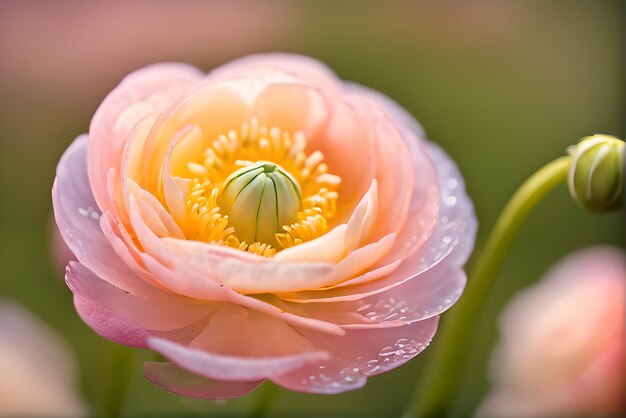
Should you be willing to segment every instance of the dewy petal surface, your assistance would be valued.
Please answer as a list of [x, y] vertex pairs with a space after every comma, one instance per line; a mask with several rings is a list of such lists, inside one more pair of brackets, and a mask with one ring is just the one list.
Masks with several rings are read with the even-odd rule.
[[302, 333], [317, 346], [327, 349], [332, 355], [331, 360], [323, 360], [309, 364], [292, 372], [270, 378], [273, 382], [292, 390], [309, 393], [333, 394], [360, 388], [365, 384], [367, 377], [391, 370], [405, 363], [425, 349], [435, 333], [438, 321], [438, 316], [430, 319], [401, 327], [381, 328], [370, 330], [351, 330], [339, 340], [319, 334], [313, 334], [305, 331]]

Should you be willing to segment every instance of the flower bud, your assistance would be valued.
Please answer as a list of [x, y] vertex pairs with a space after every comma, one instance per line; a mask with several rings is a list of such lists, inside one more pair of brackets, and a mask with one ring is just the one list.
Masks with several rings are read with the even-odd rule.
[[229, 225], [235, 229], [234, 233], [240, 240], [248, 243], [259, 242], [266, 243], [276, 247], [277, 243], [275, 234], [282, 231], [282, 226], [291, 224], [296, 221], [301, 201], [301, 191], [296, 179], [278, 165], [270, 162], [261, 161], [236, 171], [227, 178], [218, 199], [218, 204], [223, 213], [229, 216]]
[[568, 185], [572, 198], [578, 202], [589, 211], [597, 213], [607, 212], [617, 208], [623, 202], [623, 191], [622, 166], [624, 159], [624, 142], [618, 138], [609, 135], [597, 134], [582, 139], [571, 152], [573, 156], [568, 177]]

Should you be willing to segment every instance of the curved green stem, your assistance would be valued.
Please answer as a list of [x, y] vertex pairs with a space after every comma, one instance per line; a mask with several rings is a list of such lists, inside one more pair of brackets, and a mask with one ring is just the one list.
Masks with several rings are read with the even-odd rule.
[[105, 390], [102, 408], [103, 416], [107, 418], [119, 418], [130, 386], [132, 376], [133, 352], [131, 348], [121, 345], [117, 345], [114, 349], [112, 365]]
[[267, 413], [275, 394], [277, 391], [278, 387], [269, 381], [266, 381], [260, 389], [257, 399], [255, 401], [249, 414], [249, 418], [263, 418], [267, 416]]
[[523, 222], [541, 199], [555, 187], [565, 181], [571, 160], [571, 156], [564, 156], [551, 162], [536, 172], [521, 185], [507, 203], [500, 215], [483, 249], [478, 258], [464, 295], [446, 316], [445, 321], [436, 338], [437, 349], [433, 352], [433, 356], [416, 388], [414, 395], [404, 413], [402, 418], [417, 418], [445, 416], [447, 403], [456, 395], [464, 373], [469, 352], [468, 348], [483, 306], [491, 288], [495, 277], [500, 268], [509, 249]]

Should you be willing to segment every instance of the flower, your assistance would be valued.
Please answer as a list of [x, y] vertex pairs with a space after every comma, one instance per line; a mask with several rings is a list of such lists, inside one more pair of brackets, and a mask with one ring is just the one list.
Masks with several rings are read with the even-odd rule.
[[65, 341], [55, 332], [19, 305], [8, 300], [0, 299], [0, 365], [2, 372], [2, 379], [0, 379], [0, 416], [47, 416], [84, 417], [88, 415], [87, 408], [78, 395], [76, 381], [76, 364]]
[[52, 266], [57, 274], [59, 278], [63, 277], [67, 265], [70, 261], [74, 261], [75, 257], [63, 239], [53, 219], [50, 219], [50, 223], [49, 230], [50, 228], [49, 238], [51, 245], [50, 257]]
[[609, 135], [598, 134], [581, 139], [577, 146], [572, 147], [572, 161], [568, 175], [568, 186], [572, 197], [582, 206], [589, 211], [598, 213], [607, 212], [619, 208], [623, 201], [623, 179], [622, 166], [624, 162], [624, 155], [625, 143], [621, 139]]
[[266, 379], [291, 390], [318, 393], [337, 393], [362, 387], [368, 377], [398, 367], [422, 351], [434, 335], [439, 315], [458, 299], [467, 280], [462, 268], [473, 246], [476, 226], [473, 209], [456, 166], [440, 148], [424, 139], [421, 128], [406, 111], [380, 93], [339, 80], [327, 67], [311, 58], [296, 55], [274, 54], [244, 57], [205, 74], [185, 64], [157, 64], [130, 74], [108, 95], [92, 119], [89, 134], [78, 137], [60, 160], [53, 190], [54, 213], [62, 236], [78, 260], [69, 264], [66, 277], [79, 316], [99, 334], [118, 343], [156, 350], [172, 363], [146, 363], [144, 373], [149, 380], [181, 395], [210, 398], [227, 398], [245, 395]]
[[542, 281], [517, 295], [506, 309], [501, 320], [501, 341], [493, 354], [491, 372], [494, 387], [483, 403], [478, 416], [497, 417], [614, 416], [624, 412], [624, 361], [626, 332], [624, 328], [624, 296], [626, 277], [623, 251], [607, 247], [598, 247], [574, 253], [555, 266]]

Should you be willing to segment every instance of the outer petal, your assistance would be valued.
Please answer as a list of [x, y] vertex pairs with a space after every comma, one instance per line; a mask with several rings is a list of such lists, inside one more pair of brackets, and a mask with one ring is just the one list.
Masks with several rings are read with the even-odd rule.
[[387, 291], [358, 300], [357, 312], [363, 316], [365, 324], [344, 325], [344, 327], [356, 328], [367, 327], [377, 324], [399, 325], [422, 320], [440, 314], [452, 306], [460, 298], [466, 283], [466, 275], [462, 268], [449, 266], [444, 264], [425, 272], [417, 279], [408, 281]]
[[378, 91], [351, 81], [343, 81], [342, 87], [345, 92], [352, 94], [369, 98], [383, 107], [388, 113], [401, 130], [411, 132], [419, 138], [425, 138], [425, 133], [423, 128], [415, 118], [405, 109], [394, 100], [382, 93]]
[[259, 67], [269, 67], [281, 71], [286, 71], [294, 75], [312, 85], [333, 91], [339, 89], [342, 82], [330, 68], [323, 63], [313, 58], [302, 55], [287, 53], [266, 53], [249, 55], [232, 61], [215, 69], [210, 73], [208, 78], [217, 80], [230, 77], [235, 74], [244, 73], [251, 69]]
[[275, 301], [273, 303], [284, 311], [296, 314], [300, 316], [318, 319], [339, 324], [345, 329], [361, 329], [383, 327], [395, 327], [423, 320], [440, 314], [452, 306], [458, 299], [462, 293], [466, 283], [466, 275], [462, 268], [442, 263], [421, 274], [419, 278], [411, 279], [380, 293], [372, 292], [369, 296], [357, 295], [353, 297], [336, 298], [319, 302], [300, 303]]
[[76, 258], [88, 268], [118, 287], [127, 290], [133, 290], [138, 293], [148, 291], [146, 284], [137, 279], [135, 275], [116, 254], [111, 245], [103, 233], [99, 221], [101, 214], [92, 194], [88, 181], [86, 164], [87, 142], [87, 135], [81, 135], [73, 142], [63, 155], [57, 167], [57, 175], [53, 188], [53, 203], [55, 219], [62, 237]]
[[151, 337], [148, 341], [148, 347], [161, 354], [178, 366], [195, 374], [211, 379], [230, 381], [258, 381], [268, 377], [285, 373], [298, 368], [309, 362], [329, 357], [326, 353], [319, 351], [282, 356], [258, 358], [215, 354], [198, 349], [194, 349], [165, 339]]
[[[74, 295], [74, 301], [77, 311], [83, 320], [95, 331], [106, 338], [119, 343], [135, 347], [145, 347], [148, 335], [161, 332], [167, 333], [178, 330], [190, 324], [195, 324], [211, 315], [216, 309], [215, 304], [202, 304], [170, 294], [162, 293], [161, 298], [145, 299], [135, 296], [113, 286], [97, 277], [94, 273], [78, 263], [70, 263], [66, 275], [66, 281]], [[200, 332], [201, 328], [196, 330], [196, 334]]]
[[161, 386], [170, 391], [183, 396], [208, 399], [229, 399], [241, 397], [247, 394], [259, 386], [264, 380], [243, 382], [221, 381], [210, 380], [188, 372], [170, 363], [145, 362], [144, 365], [144, 375], [148, 380], [157, 385]]
[[473, 204], [466, 191], [464, 179], [455, 163], [441, 147], [434, 143], [428, 141], [428, 149], [439, 173], [440, 195], [440, 215], [436, 226], [437, 236], [433, 241], [440, 242], [441, 248], [453, 243], [454, 249], [452, 260], [459, 265], [464, 265], [473, 251], [478, 225]]
[[124, 147], [126, 142], [126, 136], [138, 121], [149, 114], [160, 113], [176, 97], [191, 85], [201, 79], [202, 73], [190, 65], [178, 63], [164, 63], [149, 66], [129, 74], [104, 100], [94, 115], [90, 125], [89, 166], [89, 176], [91, 184], [98, 206], [102, 209], [108, 208], [105, 179], [109, 168], [114, 167], [119, 171]]
[[[374, 225], [371, 238], [376, 239], [389, 233], [398, 233], [405, 223], [413, 190], [413, 174], [410, 151], [404, 143], [401, 133], [381, 107], [376, 103], [357, 96], [350, 96], [349, 100], [353, 107], [360, 113], [362, 120], [368, 120], [368, 134], [372, 136], [376, 153], [377, 169], [376, 173], [379, 189], [379, 213], [383, 214]], [[430, 166], [422, 166], [420, 172], [430, 169]]]
[[331, 359], [310, 364], [288, 373], [270, 378], [273, 382], [289, 389], [301, 392], [332, 394], [357, 389], [364, 385], [368, 376], [382, 373], [400, 366], [424, 350], [429, 343], [437, 328], [438, 316], [433, 318], [401, 327], [375, 329], [371, 330], [351, 330], [340, 338], [329, 338], [323, 335], [302, 331], [303, 335], [320, 348], [328, 350], [333, 355]]
[[407, 256], [421, 246], [429, 237], [436, 222], [438, 206], [438, 194], [442, 184], [436, 180], [442, 176], [437, 176], [438, 165], [434, 161], [435, 157], [431, 153], [424, 138], [426, 138], [422, 128], [412, 115], [392, 99], [379, 92], [352, 82], [344, 82], [344, 91], [357, 96], [367, 98], [383, 108], [391, 118], [402, 134], [402, 138], [407, 148], [413, 171], [412, 193], [407, 220], [403, 225], [396, 247], [388, 256], [384, 262], [396, 260]]

